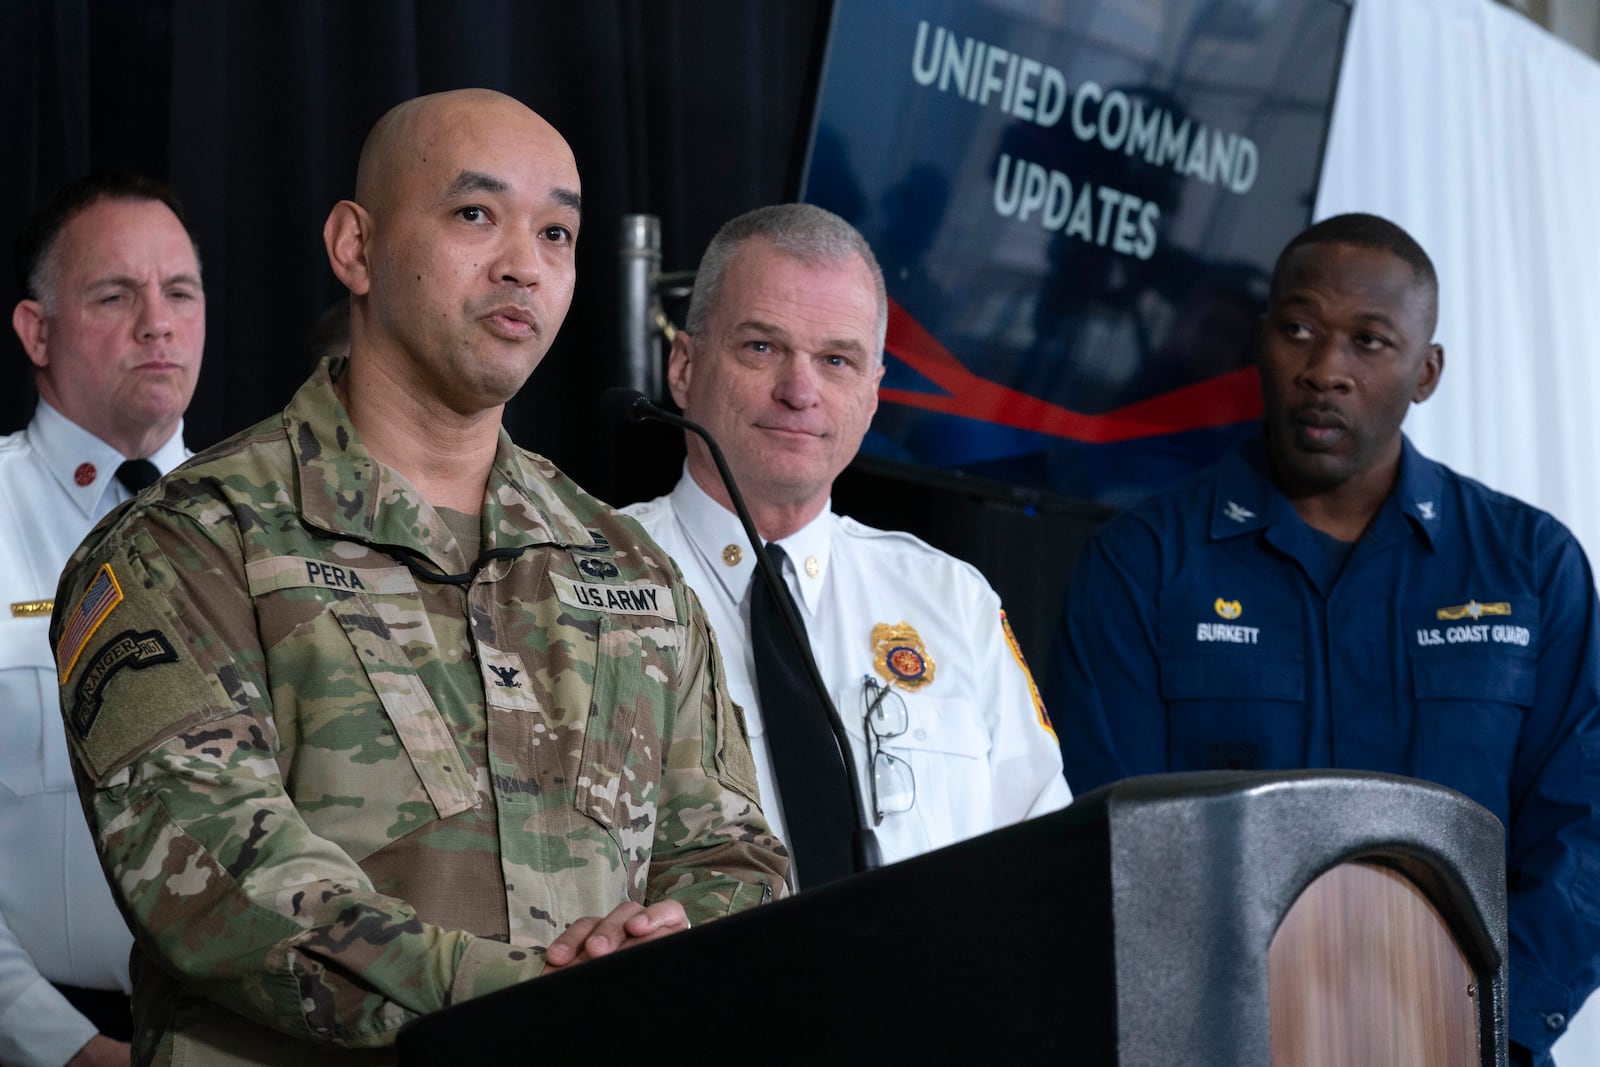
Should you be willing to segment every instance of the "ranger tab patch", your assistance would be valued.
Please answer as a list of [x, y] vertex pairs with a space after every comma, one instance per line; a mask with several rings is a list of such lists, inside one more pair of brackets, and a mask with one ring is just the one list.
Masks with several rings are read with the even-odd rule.
[[69, 720], [76, 735], [83, 740], [87, 739], [101, 710], [104, 687], [116, 673], [124, 668], [140, 670], [159, 664], [176, 662], [178, 657], [171, 643], [158, 631], [137, 632], [128, 630], [114, 636], [103, 646], [86, 668], [85, 673], [74, 688], [74, 698]]
[[67, 621], [56, 649], [58, 675], [63, 681], [70, 677], [79, 657], [97, 629], [123, 599], [123, 593], [109, 564], [102, 564]]

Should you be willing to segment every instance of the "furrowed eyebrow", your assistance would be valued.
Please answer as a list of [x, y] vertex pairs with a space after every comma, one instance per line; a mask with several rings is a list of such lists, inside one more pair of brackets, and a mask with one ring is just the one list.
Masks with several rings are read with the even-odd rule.
[[[448, 199], [474, 193], [503, 193], [510, 190], [510, 184], [504, 180], [482, 172], [467, 170], [460, 173], [447, 187], [444, 198]], [[563, 206], [569, 208], [582, 218], [581, 195], [576, 191], [562, 187], [555, 187], [550, 190], [550, 197]]]
[[85, 285], [84, 289], [93, 289], [106, 287], [125, 288], [137, 288], [140, 284], [138, 280], [128, 276], [106, 276], [92, 279]]
[[[87, 290], [106, 288], [138, 289], [144, 284], [142, 279], [129, 276], [114, 275], [92, 279], [83, 287]], [[201, 286], [201, 279], [196, 275], [185, 272], [179, 274], [161, 277], [158, 282], [163, 286], [182, 284]]]
[[509, 184], [500, 179], [481, 172], [471, 171], [462, 171], [451, 183], [446, 192], [447, 198], [473, 192], [501, 193], [509, 189]]
[[581, 216], [582, 211], [580, 194], [572, 190], [560, 187], [556, 187], [551, 190], [550, 194], [552, 198], [562, 205], [570, 208]]

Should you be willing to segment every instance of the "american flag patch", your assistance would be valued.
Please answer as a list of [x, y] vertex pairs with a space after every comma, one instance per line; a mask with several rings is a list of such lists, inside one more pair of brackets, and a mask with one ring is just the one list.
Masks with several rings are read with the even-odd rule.
[[73, 611], [64, 629], [56, 651], [59, 677], [68, 678], [91, 637], [111, 612], [123, 599], [123, 593], [108, 563], [103, 564]]

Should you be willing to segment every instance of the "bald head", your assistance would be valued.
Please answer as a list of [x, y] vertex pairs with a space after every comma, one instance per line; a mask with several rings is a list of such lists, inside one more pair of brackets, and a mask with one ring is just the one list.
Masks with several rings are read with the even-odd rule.
[[549, 123], [518, 101], [497, 92], [475, 89], [429, 95], [399, 105], [379, 119], [360, 155], [355, 200], [337, 203], [323, 229], [333, 271], [350, 290], [350, 368], [357, 379], [381, 372], [407, 397], [423, 397], [466, 417], [496, 409], [518, 390], [548, 349], [569, 308], [575, 280], [575, 246], [581, 221], [580, 185], [571, 147]]
[[[516, 99], [492, 90], [471, 88], [420, 96], [395, 106], [378, 120], [364, 142], [357, 167], [355, 200], [369, 211], [381, 215], [408, 176], [447, 161], [449, 145], [475, 133], [514, 139], [526, 138], [534, 150], [561, 158], [576, 173], [572, 152], [562, 136], [547, 121]], [[575, 184], [571, 192], [576, 207], [577, 191]]]

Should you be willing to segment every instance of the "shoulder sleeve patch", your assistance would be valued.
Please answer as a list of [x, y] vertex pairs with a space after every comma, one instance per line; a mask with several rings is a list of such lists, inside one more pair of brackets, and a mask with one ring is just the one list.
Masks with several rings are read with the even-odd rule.
[[59, 677], [64, 680], [70, 677], [79, 657], [98, 628], [124, 598], [121, 587], [109, 564], [102, 564], [67, 619], [56, 647], [57, 668]]
[[[63, 578], [63, 588], [86, 588], [71, 616], [62, 616], [57, 652], [73, 651], [74, 666], [59, 676], [62, 715], [75, 758], [91, 778], [99, 781], [191, 725], [249, 707], [251, 687], [244, 678], [250, 658], [244, 649], [219, 640], [206, 614], [216, 606], [211, 598], [195, 600], [195, 588], [179, 586], [173, 565], [150, 530], [134, 530], [105, 563], [93, 570], [85, 563], [80, 578], [70, 563]], [[118, 625], [109, 629], [102, 625], [108, 617]]]
[[177, 654], [168, 638], [158, 631], [141, 631], [126, 630], [109, 639], [87, 663], [84, 671], [72, 688], [67, 707], [68, 723], [79, 740], [87, 740], [101, 711], [105, 684], [122, 669], [143, 670], [156, 665], [177, 662]]
[[1019, 643], [1015, 637], [1004, 609], [1000, 613], [1000, 621], [1005, 641], [1011, 653], [1026, 679], [1039, 725], [1054, 738], [1057, 736], [1049, 717], [1034, 679], [1028, 666]]

